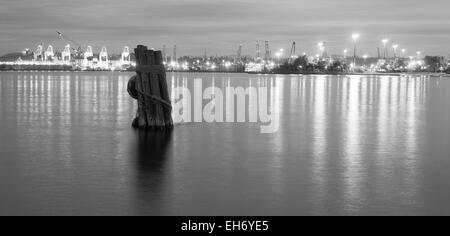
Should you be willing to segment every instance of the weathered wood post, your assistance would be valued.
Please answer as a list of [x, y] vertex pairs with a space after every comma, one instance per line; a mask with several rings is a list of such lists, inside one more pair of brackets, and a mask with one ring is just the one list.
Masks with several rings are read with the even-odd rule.
[[172, 108], [167, 83], [165, 69], [163, 63], [162, 55], [161, 51], [148, 50], [146, 46], [138, 45], [135, 50], [136, 60], [136, 75], [131, 78], [128, 84], [128, 92], [130, 96], [138, 101], [138, 108], [137, 113], [132, 125], [136, 128], [169, 129], [173, 127], [172, 115]]

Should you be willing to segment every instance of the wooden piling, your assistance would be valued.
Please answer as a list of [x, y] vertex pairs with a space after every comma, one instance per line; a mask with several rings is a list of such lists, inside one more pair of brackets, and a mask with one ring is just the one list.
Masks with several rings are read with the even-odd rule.
[[172, 109], [166, 78], [166, 74], [163, 62], [161, 51], [148, 50], [148, 48], [139, 44], [135, 50], [136, 60], [136, 75], [131, 78], [128, 84], [128, 92], [130, 96], [138, 101], [138, 108], [135, 120], [133, 122], [133, 127], [137, 128], [168, 129], [173, 128], [172, 114]]

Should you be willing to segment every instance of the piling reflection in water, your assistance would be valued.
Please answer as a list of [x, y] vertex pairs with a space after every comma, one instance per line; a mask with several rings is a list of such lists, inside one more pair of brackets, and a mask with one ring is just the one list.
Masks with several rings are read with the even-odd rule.
[[165, 202], [164, 197], [160, 194], [166, 191], [163, 189], [165, 188], [164, 183], [166, 183], [167, 168], [166, 164], [171, 155], [172, 145], [172, 130], [158, 131], [141, 129], [136, 131], [136, 149], [131, 151], [135, 153], [136, 163], [136, 187], [135, 192], [137, 199], [136, 209], [140, 214], [157, 215], [165, 214], [163, 210], [166, 206], [162, 203]]

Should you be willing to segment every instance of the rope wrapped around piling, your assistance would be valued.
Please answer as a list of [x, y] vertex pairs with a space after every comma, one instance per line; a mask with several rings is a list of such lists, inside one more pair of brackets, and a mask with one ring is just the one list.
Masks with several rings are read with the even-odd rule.
[[155, 102], [158, 102], [165, 106], [166, 108], [171, 109], [172, 109], [172, 107], [171, 103], [153, 95], [149, 94], [137, 89], [136, 84], [137, 77], [136, 75], [132, 77], [131, 77], [128, 83], [128, 87], [127, 90], [129, 94], [132, 98], [137, 100], [138, 99], [138, 95], [141, 94], [151, 99]]

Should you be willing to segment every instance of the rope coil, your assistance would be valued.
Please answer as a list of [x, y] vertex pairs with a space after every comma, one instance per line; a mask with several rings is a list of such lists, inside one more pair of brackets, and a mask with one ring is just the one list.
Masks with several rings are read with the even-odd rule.
[[146, 97], [151, 99], [153, 102], [157, 102], [169, 109], [171, 110], [172, 108], [172, 106], [170, 102], [166, 101], [159, 97], [149, 94], [137, 89], [136, 82], [137, 78], [136, 74], [135, 76], [131, 77], [128, 83], [127, 90], [129, 94], [132, 98], [137, 100], [139, 95], [140, 94], [146, 96]]

